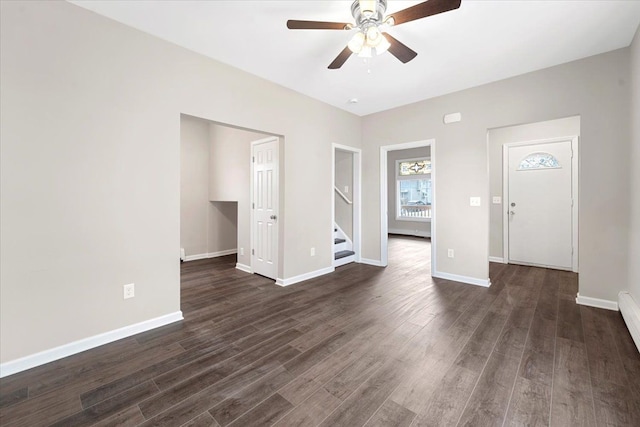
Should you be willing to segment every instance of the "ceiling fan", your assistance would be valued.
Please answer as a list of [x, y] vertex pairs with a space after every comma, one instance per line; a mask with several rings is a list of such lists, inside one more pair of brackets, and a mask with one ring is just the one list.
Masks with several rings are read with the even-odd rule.
[[385, 17], [387, 0], [355, 0], [351, 7], [351, 13], [356, 23], [346, 23], [294, 20], [287, 20], [287, 28], [296, 30], [301, 29], [355, 30], [357, 31], [345, 48], [327, 68], [332, 69], [339, 69], [353, 53], [360, 57], [369, 58], [373, 52], [380, 54], [388, 50], [394, 56], [402, 62], [407, 63], [417, 56], [417, 53], [387, 33], [386, 28], [456, 9], [460, 7], [461, 0], [429, 0], [410, 7]]

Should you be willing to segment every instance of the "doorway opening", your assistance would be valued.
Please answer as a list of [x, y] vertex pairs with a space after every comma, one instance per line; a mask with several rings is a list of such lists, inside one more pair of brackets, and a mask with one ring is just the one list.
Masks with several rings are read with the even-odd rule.
[[[181, 156], [180, 218], [180, 237], [181, 261], [234, 256], [225, 262], [233, 262], [237, 269], [254, 274], [252, 255], [252, 207], [251, 203], [252, 171], [252, 141], [268, 138], [276, 139], [281, 142], [282, 138], [270, 134], [182, 114], [180, 118]], [[282, 227], [276, 223], [276, 236], [280, 235]], [[281, 267], [276, 256], [275, 268], [278, 273]], [[279, 189], [281, 180], [275, 177]], [[278, 211], [283, 201], [280, 196]], [[281, 252], [279, 246], [275, 253]]]
[[380, 257], [380, 266], [387, 266], [389, 261], [389, 234], [415, 236], [423, 239], [428, 238], [431, 242], [429, 254], [425, 253], [431, 260], [431, 271], [435, 273], [435, 222], [436, 214], [435, 147], [435, 140], [420, 141], [390, 145], [380, 147], [380, 240], [381, 244]]
[[331, 245], [334, 249], [333, 267], [338, 267], [348, 263], [361, 261], [361, 151], [360, 149], [333, 143], [332, 148], [332, 203], [333, 207], [332, 214], [332, 222]]
[[[580, 115], [548, 121], [491, 129], [487, 133], [490, 186], [490, 223], [489, 262], [495, 263], [529, 265], [578, 272], [578, 180], [580, 121]], [[499, 269], [497, 264], [493, 264], [489, 271]]]

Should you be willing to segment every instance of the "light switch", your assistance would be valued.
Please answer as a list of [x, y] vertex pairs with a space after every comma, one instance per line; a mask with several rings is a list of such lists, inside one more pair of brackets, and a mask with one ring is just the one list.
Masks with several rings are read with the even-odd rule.
[[478, 207], [481, 206], [481, 198], [479, 197], [470, 197], [470, 206], [474, 207]]
[[493, 196], [492, 200], [493, 204], [501, 204], [501, 196]]

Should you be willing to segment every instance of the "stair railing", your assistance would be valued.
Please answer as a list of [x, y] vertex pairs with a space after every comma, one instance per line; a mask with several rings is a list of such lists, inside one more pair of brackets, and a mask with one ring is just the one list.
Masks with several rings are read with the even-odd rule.
[[334, 185], [334, 189], [337, 194], [348, 204], [350, 205], [354, 203], [350, 200], [349, 200], [347, 196], [343, 193], [335, 186]]

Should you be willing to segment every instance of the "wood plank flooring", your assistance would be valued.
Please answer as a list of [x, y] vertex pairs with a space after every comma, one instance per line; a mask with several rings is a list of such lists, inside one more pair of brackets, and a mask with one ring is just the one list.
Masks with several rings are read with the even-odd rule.
[[285, 288], [275, 286], [272, 281], [236, 270], [233, 256], [182, 264], [182, 322], [144, 333], [0, 380], [0, 425], [9, 427], [22, 426], [342, 426], [640, 426], [640, 357], [618, 313], [575, 305], [577, 276], [571, 273], [520, 266], [490, 265], [492, 285], [489, 289], [430, 278], [430, 241], [421, 238], [391, 237], [388, 268], [351, 264], [339, 268], [335, 273]]

